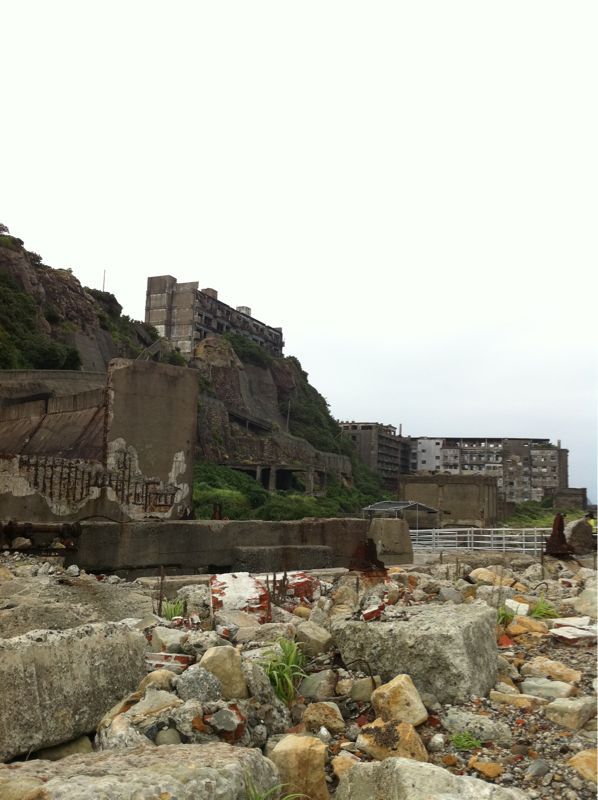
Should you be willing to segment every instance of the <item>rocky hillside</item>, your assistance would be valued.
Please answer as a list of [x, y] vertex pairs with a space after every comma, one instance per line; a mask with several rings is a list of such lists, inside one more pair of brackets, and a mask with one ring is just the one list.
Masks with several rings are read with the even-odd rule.
[[122, 308], [114, 296], [109, 293], [83, 287], [70, 270], [53, 268], [42, 263], [41, 256], [26, 249], [22, 240], [9, 234], [5, 226], [0, 225], [0, 369], [85, 369], [91, 371], [103, 371], [108, 361], [115, 357], [134, 357], [157, 338], [156, 331], [143, 323], [134, 321], [122, 314]]

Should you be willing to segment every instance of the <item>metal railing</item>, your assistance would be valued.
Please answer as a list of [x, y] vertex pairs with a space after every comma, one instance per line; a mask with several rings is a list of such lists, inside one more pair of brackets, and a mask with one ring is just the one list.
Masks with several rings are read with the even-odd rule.
[[539, 556], [542, 552], [545, 540], [550, 534], [550, 528], [456, 528], [454, 529], [422, 529], [410, 531], [412, 543], [415, 550], [444, 550], [448, 549], [479, 550], [507, 552], [519, 552]]

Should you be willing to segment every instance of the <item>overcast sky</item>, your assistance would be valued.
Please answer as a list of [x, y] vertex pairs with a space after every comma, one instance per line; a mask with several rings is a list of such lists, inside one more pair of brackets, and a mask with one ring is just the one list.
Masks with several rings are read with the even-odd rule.
[[143, 318], [147, 275], [166, 274], [218, 289], [220, 298], [233, 306], [248, 305], [259, 319], [284, 328], [287, 353], [298, 357], [337, 418], [401, 424], [410, 435], [551, 437], [570, 449], [570, 486], [586, 485], [596, 500], [596, 341], [598, 134], [596, 92], [598, 7], [595, 2], [440, 0], [257, 2], [0, 0], [1, 26], [0, 219], [53, 267], [70, 267], [83, 283], [101, 289], [102, 279], [132, 317]]

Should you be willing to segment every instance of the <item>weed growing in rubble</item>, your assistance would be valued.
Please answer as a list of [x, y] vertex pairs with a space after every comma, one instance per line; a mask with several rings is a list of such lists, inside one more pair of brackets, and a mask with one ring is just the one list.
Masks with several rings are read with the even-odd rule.
[[502, 605], [497, 611], [498, 616], [497, 620], [498, 624], [502, 626], [506, 626], [510, 624], [514, 618], [515, 615], [513, 611], [509, 609]]
[[255, 786], [251, 777], [247, 775], [245, 779], [245, 787], [247, 800], [296, 800], [299, 798], [307, 798], [306, 794], [294, 793], [282, 795], [280, 793], [286, 784], [279, 784], [267, 790], [262, 791]]
[[162, 615], [166, 620], [171, 620], [175, 617], [183, 615], [184, 609], [184, 602], [179, 599], [171, 601], [167, 600], [163, 601], [162, 608]]
[[451, 736], [451, 742], [456, 749], [462, 751], [469, 751], [481, 747], [482, 742], [465, 730], [463, 733], [456, 733]]
[[555, 609], [545, 598], [543, 594], [541, 594], [539, 599], [530, 610], [530, 616], [537, 619], [552, 618], [557, 618], [557, 613]]
[[262, 665], [272, 685], [277, 696], [288, 705], [295, 699], [297, 683], [301, 678], [306, 677], [303, 668], [305, 661], [305, 657], [296, 642], [280, 638], [277, 643], [281, 651], [272, 651], [267, 654], [268, 660], [263, 662]]

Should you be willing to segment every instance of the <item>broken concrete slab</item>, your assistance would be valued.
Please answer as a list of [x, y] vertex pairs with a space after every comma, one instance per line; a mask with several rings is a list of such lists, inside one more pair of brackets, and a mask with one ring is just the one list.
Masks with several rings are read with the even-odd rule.
[[400, 757], [394, 757], [381, 762], [356, 764], [342, 776], [336, 795], [336, 800], [417, 800], [429, 800], [433, 798], [442, 798], [446, 800], [526, 800], [529, 795], [516, 789], [503, 788], [476, 778], [456, 776], [447, 770], [431, 764]]
[[200, 797], [226, 798], [230, 800], [245, 800], [249, 778], [257, 791], [266, 793], [280, 783], [275, 766], [256, 749], [237, 748], [224, 743], [208, 743], [159, 747], [150, 744], [122, 750], [109, 750], [83, 755], [77, 755], [55, 762], [36, 760], [0, 767], [0, 797], [42, 797], [46, 800], [86, 800], [103, 797], [113, 800], [129, 800], [133, 797], [175, 797], [179, 800], [195, 800]]
[[108, 709], [137, 686], [146, 673], [144, 658], [147, 643], [142, 633], [131, 629], [125, 623], [97, 623], [63, 631], [33, 631], [25, 635], [0, 641], [0, 759], [4, 761], [22, 753], [64, 743], [94, 729]]
[[472, 694], [484, 697], [494, 685], [497, 677], [496, 612], [481, 602], [472, 604], [423, 606], [405, 609], [405, 619], [391, 622], [367, 622], [339, 620], [333, 624], [332, 632], [345, 664], [361, 659], [369, 664], [370, 669], [387, 682], [401, 672], [410, 675], [418, 691], [434, 694], [440, 703], [453, 703], [468, 699]]

